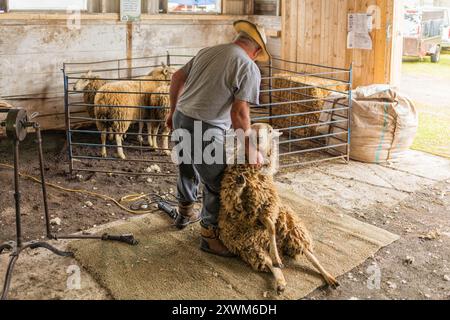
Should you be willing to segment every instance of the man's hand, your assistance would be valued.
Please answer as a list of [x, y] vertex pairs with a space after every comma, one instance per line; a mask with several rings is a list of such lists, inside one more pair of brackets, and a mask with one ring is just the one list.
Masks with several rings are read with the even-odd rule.
[[[250, 111], [249, 104], [245, 101], [239, 100], [235, 100], [232, 106], [231, 113], [232, 125], [235, 130], [241, 129], [245, 132], [249, 132], [251, 130]], [[265, 159], [263, 155], [259, 152], [255, 146], [253, 146], [247, 137], [245, 141], [241, 141], [241, 143], [245, 143], [245, 153], [250, 165], [254, 165], [259, 167], [265, 164]]]
[[167, 128], [169, 128], [172, 132], [173, 128], [173, 117], [174, 113], [171, 111], [167, 116], [165, 121], [166, 121], [165, 123]]

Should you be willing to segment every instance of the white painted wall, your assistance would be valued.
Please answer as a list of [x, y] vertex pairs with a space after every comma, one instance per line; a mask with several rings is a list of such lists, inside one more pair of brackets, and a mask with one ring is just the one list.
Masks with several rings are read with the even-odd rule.
[[[95, 19], [83, 20], [80, 29], [72, 29], [68, 27], [65, 19], [19, 19], [7, 20], [0, 17], [0, 96], [7, 99], [16, 106], [21, 106], [41, 113], [41, 123], [44, 128], [60, 128], [64, 127], [63, 80], [61, 69], [64, 62], [83, 62], [127, 58], [127, 25], [115, 20]], [[165, 54], [167, 50], [174, 54], [188, 54], [193, 55], [201, 48], [231, 41], [234, 35], [232, 24], [233, 20], [246, 17], [232, 16], [214, 17], [209, 20], [205, 18], [199, 19], [174, 19], [148, 18], [132, 27], [132, 57], [150, 56], [158, 54]], [[270, 28], [276, 28], [280, 18], [274, 22], [271, 20], [257, 19], [258, 23], [265, 24]], [[278, 50], [277, 39], [270, 39], [269, 45], [274, 51]]]

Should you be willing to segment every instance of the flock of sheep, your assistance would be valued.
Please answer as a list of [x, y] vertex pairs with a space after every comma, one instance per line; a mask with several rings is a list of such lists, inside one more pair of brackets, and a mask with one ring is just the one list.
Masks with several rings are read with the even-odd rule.
[[142, 136], [144, 121], [147, 125], [149, 146], [153, 149], [159, 149], [157, 138], [161, 125], [163, 126], [162, 135], [162, 150], [164, 154], [169, 155], [169, 129], [165, 127], [164, 121], [169, 110], [169, 83], [176, 70], [171, 67], [165, 65], [156, 68], [146, 76], [140, 77], [134, 80], [109, 82], [104, 81], [90, 71], [80, 77], [74, 85], [74, 91], [83, 93], [84, 102], [87, 107], [87, 111], [91, 119], [95, 119], [97, 128], [101, 135], [102, 150], [100, 155], [107, 158], [106, 141], [109, 132], [109, 140], [116, 140], [118, 157], [122, 159], [126, 159], [122, 144], [126, 134], [132, 124], [138, 121], [139, 127], [138, 142], [143, 143]]
[[[271, 272], [275, 279], [275, 288], [280, 293], [286, 289], [286, 281], [282, 272], [283, 263], [281, 259], [282, 254], [294, 258], [304, 255], [320, 272], [327, 284], [335, 288], [338, 284], [334, 277], [324, 269], [312, 252], [312, 241], [307, 230], [290, 207], [281, 202], [275, 186], [273, 176], [276, 171], [275, 164], [278, 157], [278, 149], [274, 147], [275, 137], [281, 134], [266, 124], [255, 124], [251, 127], [257, 132], [264, 130], [268, 136], [259, 142], [259, 148], [267, 157], [268, 161], [262, 170], [252, 165], [228, 165], [222, 181], [221, 194], [221, 210], [219, 216], [219, 236], [228, 249], [250, 265], [256, 271]], [[169, 83], [175, 70], [165, 65], [153, 70], [149, 75], [138, 78], [140, 81], [122, 81], [106, 83], [90, 72], [82, 76], [74, 86], [76, 91], [84, 91], [84, 100], [87, 106], [89, 115], [96, 120], [96, 125], [101, 134], [103, 158], [107, 156], [105, 144], [108, 132], [111, 140], [115, 137], [120, 158], [125, 159], [122, 146], [123, 137], [133, 122], [143, 119], [148, 120], [148, 142], [151, 147], [158, 148], [156, 139], [161, 124], [166, 117], [169, 105]], [[163, 132], [163, 151], [169, 154], [168, 140], [170, 132], [164, 125]], [[142, 142], [143, 123], [140, 121], [138, 140]], [[147, 106], [155, 108], [141, 108]]]

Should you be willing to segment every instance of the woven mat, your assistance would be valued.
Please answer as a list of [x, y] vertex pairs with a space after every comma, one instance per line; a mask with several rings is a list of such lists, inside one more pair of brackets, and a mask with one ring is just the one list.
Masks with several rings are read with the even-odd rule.
[[[124, 244], [98, 241], [75, 241], [70, 244], [70, 248], [75, 251], [76, 258], [100, 284], [108, 290], [115, 299], [263, 299], [263, 295], [270, 299], [300, 299], [325, 283], [320, 276], [306, 260], [294, 261], [284, 260], [286, 266], [284, 272], [288, 285], [285, 293], [281, 296], [277, 296], [272, 288], [273, 280], [270, 274], [255, 272], [244, 263], [236, 258], [229, 259], [213, 256], [198, 250], [199, 240], [198, 226], [188, 228], [182, 231], [175, 230], [168, 217], [163, 214], [155, 213], [106, 230], [111, 233], [125, 233], [132, 232], [140, 241], [139, 246], [129, 246]], [[315, 253], [324, 266], [335, 276], [341, 275], [359, 265], [381, 248], [397, 240], [398, 236], [345, 215], [332, 208], [319, 205], [308, 200], [298, 197], [287, 185], [278, 184], [283, 201], [290, 204], [303, 220], [315, 240]]]

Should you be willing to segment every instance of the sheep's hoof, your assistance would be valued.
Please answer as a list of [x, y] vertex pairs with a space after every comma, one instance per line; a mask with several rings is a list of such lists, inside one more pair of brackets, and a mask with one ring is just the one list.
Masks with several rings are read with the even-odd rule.
[[246, 185], [245, 184], [245, 177], [242, 175], [240, 175], [236, 177], [236, 184], [240, 186]]
[[126, 160], [126, 156], [123, 154], [119, 154], [119, 158], [123, 160]]
[[333, 289], [337, 289], [340, 285], [339, 283], [334, 277], [330, 276], [328, 277], [326, 277], [325, 280], [329, 286]]
[[277, 284], [277, 289], [276, 287], [277, 293], [278, 295], [282, 295], [285, 292], [286, 286], [285, 284]]
[[141, 136], [137, 138], [137, 141], [141, 144], [143, 144], [144, 140]]
[[171, 155], [171, 151], [167, 150], [163, 151], [162, 154], [166, 156], [170, 156]]
[[274, 266], [275, 267], [282, 269], [286, 267], [284, 265], [281, 261], [280, 263], [275, 263]]
[[101, 156], [102, 158], [106, 158], [107, 156], [107, 154], [106, 153], [102, 153]]

